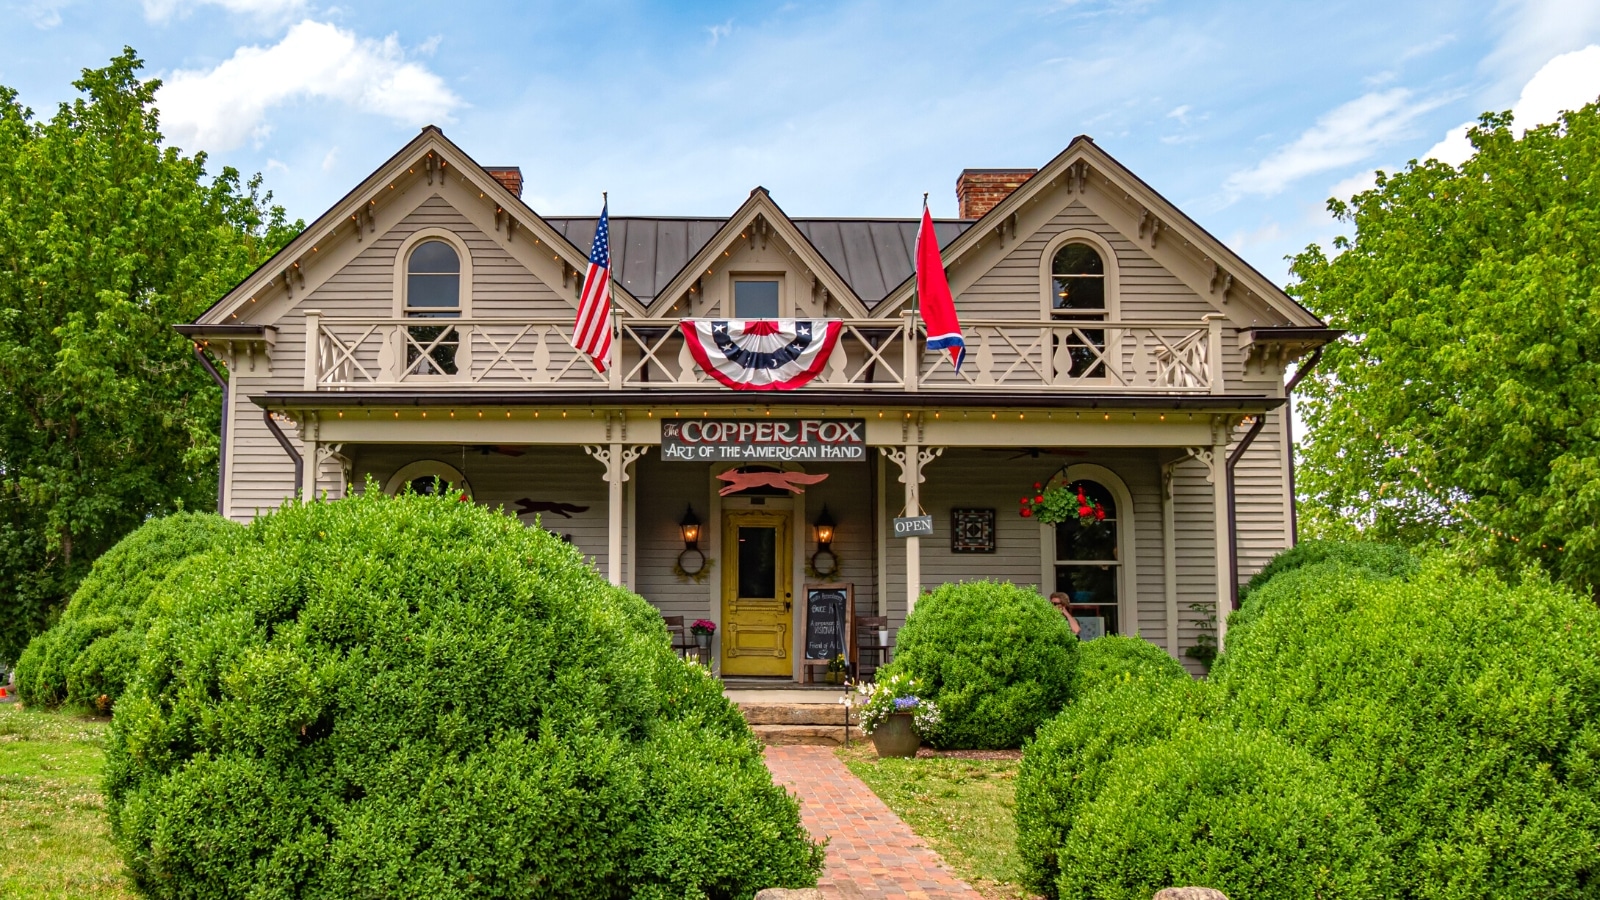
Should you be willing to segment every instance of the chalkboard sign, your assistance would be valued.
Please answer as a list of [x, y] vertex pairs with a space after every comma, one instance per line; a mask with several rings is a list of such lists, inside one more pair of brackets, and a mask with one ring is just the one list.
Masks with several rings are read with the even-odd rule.
[[853, 659], [853, 585], [849, 583], [807, 584], [805, 590], [803, 637], [804, 660], [808, 663], [826, 663], [841, 654]]

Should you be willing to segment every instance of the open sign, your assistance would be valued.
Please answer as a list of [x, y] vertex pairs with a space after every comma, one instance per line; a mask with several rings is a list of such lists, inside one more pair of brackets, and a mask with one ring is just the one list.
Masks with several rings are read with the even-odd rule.
[[933, 532], [933, 525], [932, 514], [918, 516], [904, 517], [898, 517], [893, 520], [893, 535], [897, 538], [907, 538], [913, 536], [931, 536]]

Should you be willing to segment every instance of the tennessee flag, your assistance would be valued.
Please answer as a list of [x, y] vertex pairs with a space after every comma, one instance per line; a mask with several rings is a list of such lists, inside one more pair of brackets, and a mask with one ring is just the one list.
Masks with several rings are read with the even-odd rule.
[[958, 373], [966, 352], [951, 292], [940, 255], [939, 246], [930, 212], [925, 202], [923, 216], [917, 239], [916, 260], [917, 293], [922, 317], [927, 328], [927, 351], [944, 350], [948, 352]]

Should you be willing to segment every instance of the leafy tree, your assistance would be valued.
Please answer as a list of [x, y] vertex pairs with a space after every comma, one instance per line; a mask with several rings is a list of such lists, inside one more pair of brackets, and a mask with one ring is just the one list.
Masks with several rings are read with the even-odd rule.
[[61, 105], [51, 120], [36, 120], [11, 88], [0, 86], [0, 397], [0, 583], [0, 661], [13, 660], [97, 556], [146, 519], [183, 506], [207, 508], [214, 497], [219, 393], [172, 324], [193, 319], [292, 237], [297, 229], [260, 189], [260, 176], [245, 181], [230, 167], [208, 178], [203, 152], [191, 156], [163, 143], [153, 102], [159, 81], [139, 79], [142, 61], [127, 48], [104, 68], [85, 71], [75, 85], [83, 96]]
[[1353, 527], [1374, 538], [1410, 543], [1454, 542], [1507, 569], [1538, 562], [1567, 583], [1592, 592], [1600, 579], [1600, 346], [1600, 106], [1591, 105], [1517, 138], [1509, 114], [1486, 114], [1470, 134], [1477, 154], [1459, 167], [1416, 161], [1347, 202], [1329, 201], [1330, 212], [1355, 228], [1355, 237], [1336, 239], [1333, 258], [1314, 245], [1293, 259], [1293, 294], [1349, 336], [1329, 347], [1324, 362], [1303, 386], [1307, 435], [1301, 481], [1309, 531], [1333, 537]]

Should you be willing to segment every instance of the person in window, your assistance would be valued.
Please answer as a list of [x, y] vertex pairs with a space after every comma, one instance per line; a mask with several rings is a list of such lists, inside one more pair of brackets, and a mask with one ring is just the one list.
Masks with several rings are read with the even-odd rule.
[[1069, 600], [1068, 596], [1062, 592], [1056, 592], [1051, 594], [1049, 598], [1051, 603], [1061, 614], [1065, 616], [1075, 637], [1080, 635], [1081, 627], [1078, 621], [1073, 617], [1068, 606]]

